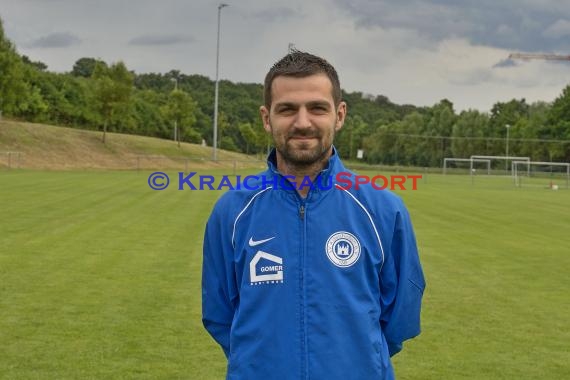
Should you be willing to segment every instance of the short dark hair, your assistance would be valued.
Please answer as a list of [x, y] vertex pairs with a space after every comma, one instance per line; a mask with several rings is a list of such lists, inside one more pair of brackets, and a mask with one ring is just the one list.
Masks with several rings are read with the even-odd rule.
[[332, 95], [336, 107], [341, 102], [341, 90], [338, 75], [334, 67], [324, 59], [309, 53], [292, 49], [292, 51], [273, 65], [265, 77], [264, 86], [264, 104], [269, 110], [272, 102], [271, 86], [275, 78], [279, 76], [285, 76], [301, 78], [323, 73], [328, 77], [332, 84]]

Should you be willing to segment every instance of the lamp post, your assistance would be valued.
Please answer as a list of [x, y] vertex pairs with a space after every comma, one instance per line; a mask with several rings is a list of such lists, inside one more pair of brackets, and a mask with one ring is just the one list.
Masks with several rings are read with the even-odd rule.
[[217, 162], [217, 139], [218, 117], [218, 96], [219, 78], [218, 80], [219, 72], [219, 54], [220, 34], [220, 30], [221, 12], [222, 8], [226, 7], [229, 5], [222, 3], [218, 5], [217, 43], [216, 58], [216, 68], [215, 89], [214, 112], [213, 138], [213, 160]]
[[[177, 129], [177, 121], [175, 117], [174, 124], [174, 141], [177, 141], [178, 134]], [[171, 81], [173, 81], [175, 85], [174, 91], [177, 91], [178, 87], [178, 79], [177, 77], [175, 78], [171, 78]]]
[[505, 159], [506, 165], [506, 173], [508, 176], [508, 167], [509, 149], [509, 130], [511, 126], [512, 125], [506, 124], [505, 126], [507, 131], [506, 136], [506, 161]]

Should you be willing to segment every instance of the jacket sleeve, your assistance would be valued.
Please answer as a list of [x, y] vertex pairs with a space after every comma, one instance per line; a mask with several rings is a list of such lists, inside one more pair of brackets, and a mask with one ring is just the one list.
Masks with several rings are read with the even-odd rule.
[[202, 319], [204, 327], [218, 344], [222, 347], [224, 353], [228, 358], [230, 350], [230, 331], [237, 301], [237, 289], [233, 264], [233, 254], [231, 230], [227, 224], [227, 219], [221, 215], [220, 201], [214, 209], [206, 226], [203, 249], [202, 286]]
[[420, 334], [420, 318], [421, 302], [425, 286], [425, 281], [419, 258], [415, 237], [410, 218], [405, 207], [402, 202], [395, 218], [392, 241], [385, 254], [385, 262], [382, 268], [380, 277], [382, 314], [380, 323], [386, 339], [391, 357], [401, 350], [404, 341]]

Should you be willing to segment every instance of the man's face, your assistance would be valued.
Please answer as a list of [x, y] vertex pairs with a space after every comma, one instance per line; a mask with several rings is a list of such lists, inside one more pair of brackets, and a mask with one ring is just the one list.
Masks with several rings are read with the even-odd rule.
[[324, 73], [301, 78], [281, 76], [275, 78], [271, 86], [272, 102], [270, 111], [264, 105], [260, 109], [265, 129], [272, 135], [279, 159], [296, 166], [308, 166], [322, 160], [330, 155], [335, 134], [343, 125], [346, 113], [346, 105], [343, 101], [336, 108], [332, 94], [332, 83]]

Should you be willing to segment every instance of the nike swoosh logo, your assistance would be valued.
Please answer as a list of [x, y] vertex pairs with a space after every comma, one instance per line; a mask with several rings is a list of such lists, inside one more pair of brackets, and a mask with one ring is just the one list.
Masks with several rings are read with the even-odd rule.
[[256, 241], [252, 239], [254, 238], [252, 236], [249, 240], [249, 245], [252, 247], [256, 246], [271, 240], [275, 238], [275, 236], [267, 239], [259, 240]]

